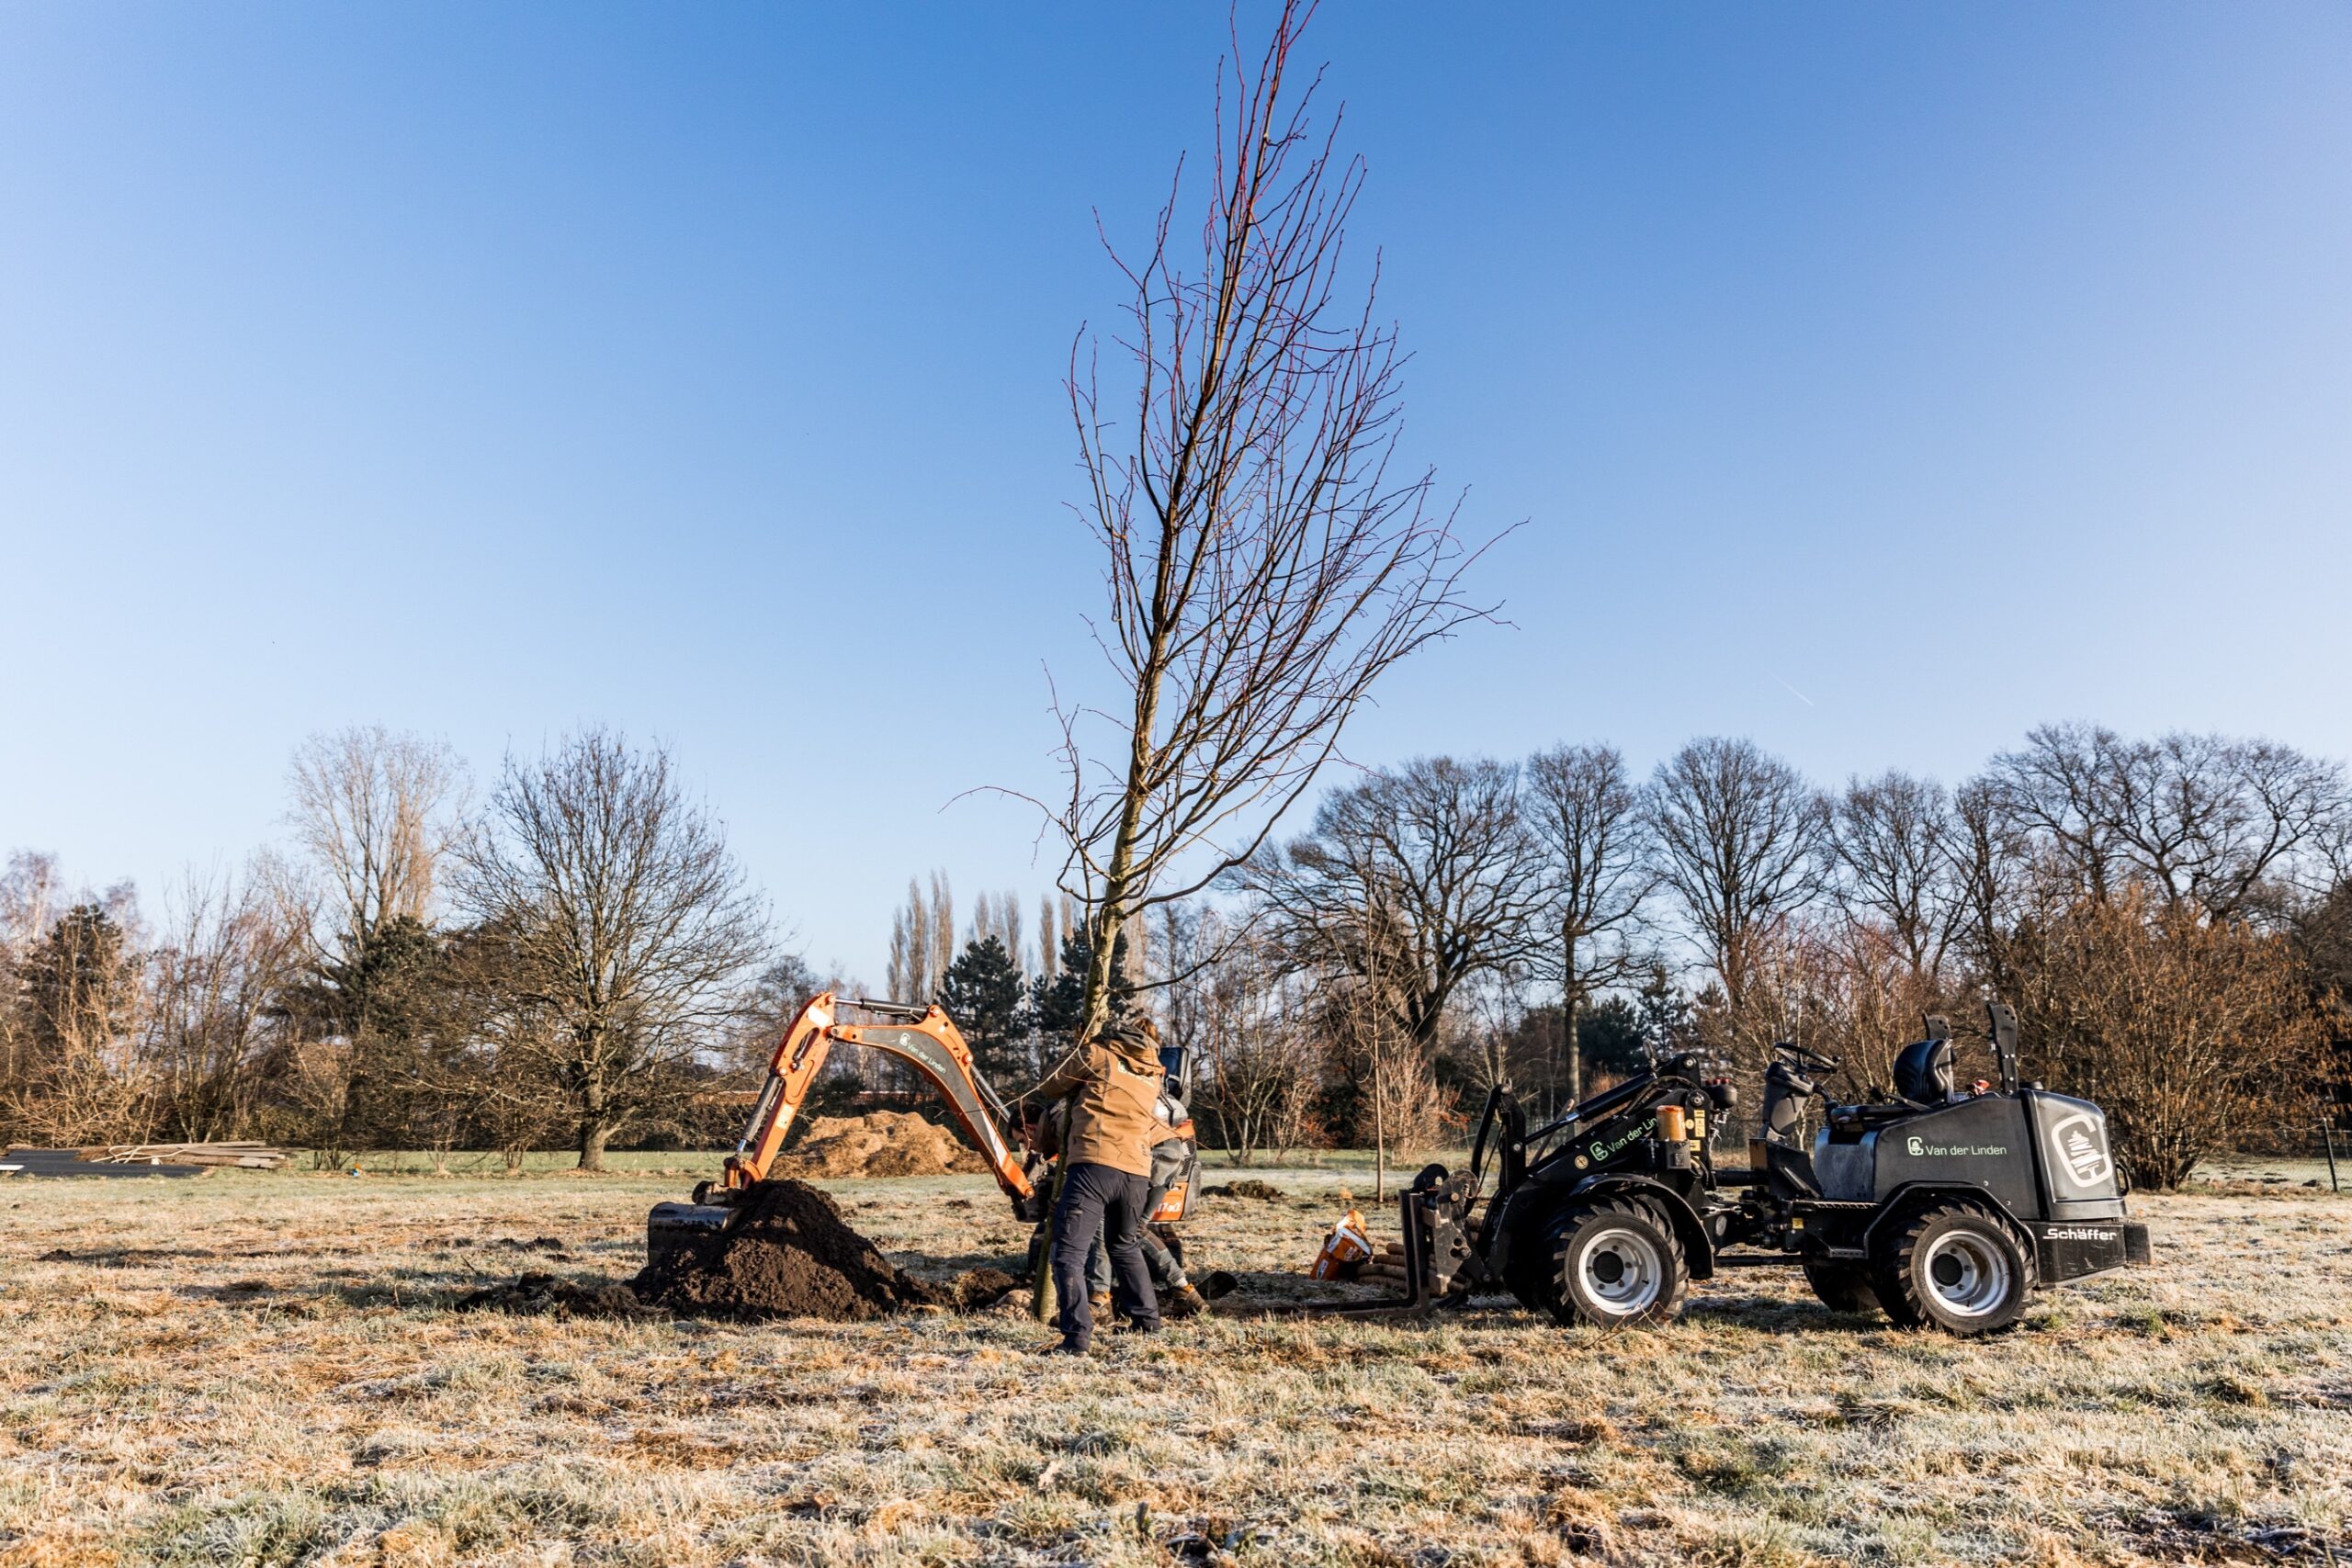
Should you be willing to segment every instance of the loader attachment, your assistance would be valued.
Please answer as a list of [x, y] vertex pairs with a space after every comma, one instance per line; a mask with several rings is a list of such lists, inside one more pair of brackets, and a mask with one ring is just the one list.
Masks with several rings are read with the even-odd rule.
[[1399, 1230], [1406, 1269], [1405, 1295], [1365, 1302], [1279, 1303], [1218, 1308], [1224, 1316], [1320, 1316], [1364, 1319], [1423, 1316], [1442, 1307], [1465, 1304], [1473, 1290], [1490, 1284], [1480, 1232], [1472, 1220], [1484, 1186], [1488, 1156], [1500, 1158], [1500, 1179], [1490, 1213], [1523, 1177], [1524, 1116], [1515, 1098], [1503, 1087], [1491, 1089], [1474, 1145], [1470, 1168], [1457, 1175], [1440, 1163], [1427, 1166], [1398, 1198]]

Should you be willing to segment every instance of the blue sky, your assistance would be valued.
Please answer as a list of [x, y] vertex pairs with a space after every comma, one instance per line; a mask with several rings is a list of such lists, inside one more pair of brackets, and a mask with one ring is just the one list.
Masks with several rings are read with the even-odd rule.
[[[287, 754], [307, 732], [374, 720], [447, 738], [481, 773], [585, 721], [666, 740], [811, 956], [878, 979], [889, 909], [911, 873], [944, 867], [962, 894], [1047, 882], [1020, 808], [960, 791], [1051, 783], [1044, 670], [1074, 685], [1093, 674], [1079, 616], [1099, 599], [1059, 381], [1073, 333], [1119, 302], [1091, 219], [1132, 238], [1182, 150], [1203, 151], [1225, 15], [1212, 6], [132, 6], [96, 1], [0, 9], [0, 845], [50, 848], [91, 883], [232, 863], [278, 833]], [[1523, 522], [1486, 566], [1508, 618], [1402, 669], [1351, 737], [1361, 762], [1611, 739], [1645, 765], [1693, 733], [1747, 733], [1827, 782], [1892, 763], [1956, 780], [2039, 720], [2267, 733], [2338, 757], [2351, 752], [2352, 7], [2301, 5], [1424, 6], [1331, 6], [1308, 37], [1371, 175], [1354, 233], [1383, 249], [1385, 304], [1410, 346], [1407, 444], [1484, 532]]]

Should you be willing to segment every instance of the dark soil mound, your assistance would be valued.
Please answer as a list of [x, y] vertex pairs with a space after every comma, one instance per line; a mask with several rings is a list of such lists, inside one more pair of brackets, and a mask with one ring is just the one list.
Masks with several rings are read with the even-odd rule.
[[1262, 1201], [1279, 1201], [1283, 1195], [1281, 1190], [1271, 1183], [1254, 1179], [1244, 1179], [1226, 1184], [1204, 1187], [1202, 1190], [1204, 1196], [1219, 1196]]
[[956, 1305], [963, 1310], [978, 1311], [991, 1307], [1019, 1287], [1020, 1281], [1002, 1270], [985, 1267], [966, 1273], [956, 1280], [950, 1289]]
[[847, 1225], [827, 1194], [798, 1180], [784, 1179], [763, 1182], [745, 1193], [739, 1219], [724, 1233], [692, 1239], [664, 1259], [659, 1271], [650, 1264], [631, 1283], [638, 1298], [691, 1315], [751, 1319], [803, 1316], [845, 1321], [871, 1319], [915, 1305], [942, 1304], [938, 1292], [896, 1269], [869, 1241]]
[[548, 1272], [526, 1272], [512, 1282], [491, 1286], [468, 1294], [456, 1304], [458, 1311], [490, 1310], [514, 1314], [548, 1314], [560, 1317], [651, 1318], [665, 1315], [659, 1308], [645, 1304], [627, 1284], [610, 1283], [584, 1287], [569, 1283]]

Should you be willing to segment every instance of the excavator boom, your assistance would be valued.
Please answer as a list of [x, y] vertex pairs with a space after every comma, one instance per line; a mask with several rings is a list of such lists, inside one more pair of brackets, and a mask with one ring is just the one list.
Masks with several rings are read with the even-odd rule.
[[979, 1074], [965, 1041], [943, 1009], [852, 998], [845, 1006], [888, 1021], [871, 1023], [838, 1022], [842, 1006], [830, 991], [813, 997], [795, 1017], [779, 1042], [749, 1125], [735, 1152], [725, 1160], [721, 1181], [696, 1188], [694, 1202], [657, 1204], [649, 1219], [649, 1254], [657, 1261], [684, 1236], [725, 1230], [734, 1218], [733, 1198], [766, 1178], [803, 1103], [835, 1043], [862, 1046], [908, 1062], [940, 1091], [967, 1137], [987, 1160], [999, 1186], [1018, 1203], [1035, 1192], [1023, 1158], [1004, 1134], [1005, 1108]]
[[1001, 1188], [1015, 1200], [1030, 1197], [1032, 1188], [1021, 1159], [1001, 1131], [1005, 1108], [978, 1073], [967, 1043], [943, 1009], [853, 998], [848, 1007], [896, 1019], [888, 1023], [847, 1024], [836, 1021], [840, 1008], [831, 992], [811, 998], [783, 1034], [745, 1136], [725, 1164], [724, 1188], [735, 1191], [764, 1179], [834, 1043], [859, 1045], [908, 1062], [939, 1090], [969, 1141], [982, 1153]]

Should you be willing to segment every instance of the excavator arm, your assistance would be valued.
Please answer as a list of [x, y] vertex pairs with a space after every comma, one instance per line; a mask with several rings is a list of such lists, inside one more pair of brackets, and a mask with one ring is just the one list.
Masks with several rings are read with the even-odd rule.
[[1034, 1190], [1022, 1157], [1004, 1136], [1005, 1108], [978, 1071], [966, 1042], [943, 1009], [852, 998], [849, 1007], [892, 1021], [854, 1024], [836, 1021], [841, 1008], [831, 992], [810, 998], [783, 1034], [745, 1135], [725, 1164], [722, 1189], [733, 1193], [765, 1179], [811, 1087], [835, 1043], [860, 1046], [907, 1061], [939, 1090], [967, 1138], [988, 1162], [1000, 1186], [1015, 1201], [1028, 1200]]
[[658, 1203], [649, 1216], [649, 1258], [654, 1265], [695, 1236], [726, 1232], [740, 1213], [735, 1201], [743, 1191], [765, 1179], [804, 1100], [835, 1044], [850, 1044], [881, 1052], [910, 1064], [940, 1090], [966, 1134], [987, 1160], [998, 1183], [1017, 1205], [1032, 1198], [1035, 1189], [1021, 1156], [1004, 1136], [1005, 1108], [978, 1072], [967, 1045], [943, 1010], [853, 998], [845, 1006], [889, 1021], [854, 1024], [836, 1021], [842, 1006], [831, 993], [821, 993], [806, 1003], [780, 1040], [749, 1125], [735, 1152], [725, 1160], [721, 1181], [698, 1185], [691, 1203]]

